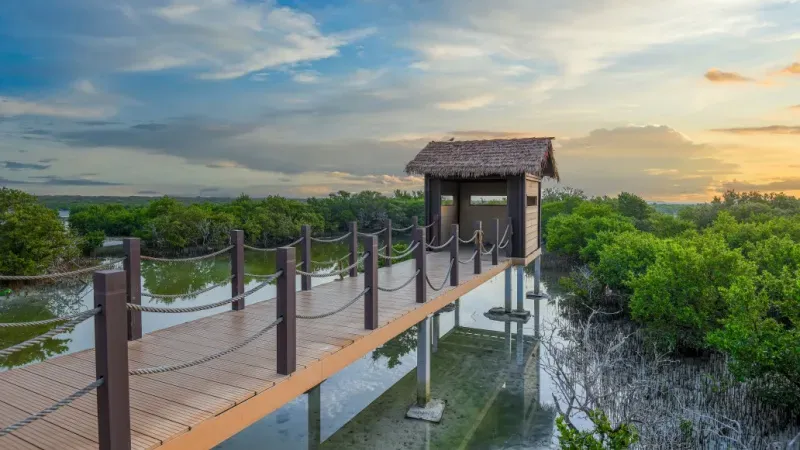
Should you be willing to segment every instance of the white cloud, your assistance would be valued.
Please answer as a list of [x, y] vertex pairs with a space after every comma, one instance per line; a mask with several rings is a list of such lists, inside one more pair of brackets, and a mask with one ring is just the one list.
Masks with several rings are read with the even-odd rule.
[[478, 96], [456, 101], [441, 102], [437, 104], [438, 109], [453, 111], [465, 111], [484, 107], [492, 103], [495, 99], [495, 97], [491, 95], [482, 95]]
[[97, 90], [93, 84], [89, 80], [83, 79], [75, 82], [73, 86], [76, 91], [83, 94], [92, 95], [97, 94]]
[[320, 81], [320, 76], [318, 72], [311, 71], [302, 72], [294, 73], [292, 77], [293, 81], [303, 84], [312, 84], [316, 83]]
[[47, 102], [37, 102], [7, 97], [0, 97], [0, 117], [5, 116], [46, 116], [68, 118], [98, 119], [105, 118], [112, 116], [115, 112], [112, 108], [99, 106], [78, 106], [65, 103]]
[[225, 0], [170, 1], [150, 0], [132, 4], [124, 15], [127, 23], [121, 24], [128, 38], [120, 38], [116, 35], [107, 40], [100, 40], [92, 45], [106, 45], [115, 52], [114, 58], [121, 61], [121, 70], [144, 72], [189, 67], [199, 70], [198, 79], [219, 80], [238, 78], [250, 73], [292, 64], [328, 58], [338, 55], [340, 48], [373, 33], [374, 29], [362, 29], [330, 34], [322, 32], [315, 18], [309, 14], [287, 7], [279, 6], [270, 1], [259, 3]]

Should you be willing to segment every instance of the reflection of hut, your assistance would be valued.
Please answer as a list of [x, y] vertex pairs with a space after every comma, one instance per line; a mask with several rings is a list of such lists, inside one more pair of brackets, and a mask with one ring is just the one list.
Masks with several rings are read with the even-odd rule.
[[527, 264], [541, 253], [540, 209], [541, 181], [546, 177], [558, 179], [558, 173], [553, 153], [552, 138], [536, 138], [430, 142], [406, 167], [406, 173], [425, 176], [425, 199], [426, 223], [431, 223], [437, 216], [441, 219], [434, 227], [431, 239], [437, 244], [442, 241], [441, 236], [449, 234], [450, 224], [459, 223], [461, 238], [468, 239], [472, 233], [474, 222], [480, 220], [486, 230], [494, 218], [499, 218], [501, 235], [510, 218], [513, 232], [509, 253], [517, 264]]

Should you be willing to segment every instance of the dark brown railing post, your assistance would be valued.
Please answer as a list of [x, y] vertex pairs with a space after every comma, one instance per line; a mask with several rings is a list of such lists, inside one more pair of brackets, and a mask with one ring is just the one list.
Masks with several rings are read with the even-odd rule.
[[482, 238], [483, 237], [482, 230], [482, 221], [475, 221], [475, 231], [478, 233], [475, 237], [475, 250], [477, 253], [474, 259], [474, 273], [479, 275], [482, 271], [481, 256]]
[[288, 375], [296, 370], [296, 283], [295, 279], [296, 275], [295, 248], [291, 247], [282, 247], [277, 249], [277, 270], [282, 272], [277, 280], [276, 305], [276, 318], [283, 318], [282, 322], [277, 326], [277, 370], [280, 375]]
[[[141, 305], [141, 263], [140, 238], [125, 238], [123, 241], [123, 248], [125, 255], [123, 266], [126, 276], [127, 303]], [[141, 312], [131, 310], [127, 312], [127, 339], [131, 341], [140, 339], [142, 336], [142, 329]]]
[[412, 216], [411, 218], [412, 230], [412, 234], [414, 229], [418, 227], [419, 227], [418, 216]]
[[508, 217], [508, 232], [506, 236], [508, 243], [506, 246], [506, 250], [505, 252], [507, 257], [512, 257], [512, 245], [511, 241], [513, 233], [512, 217]]
[[425, 303], [427, 300], [426, 269], [426, 239], [425, 228], [419, 227], [414, 228], [413, 245], [417, 245], [417, 247], [414, 251], [414, 255], [416, 266], [416, 270], [419, 271], [416, 278], [416, 303]]
[[387, 219], [385, 223], [385, 228], [386, 228], [384, 240], [386, 245], [385, 252], [385, 256], [388, 256], [385, 260], [385, 264], [388, 268], [392, 266], [392, 259], [391, 259], [393, 247], [392, 246], [392, 219]]
[[450, 257], [453, 265], [450, 276], [450, 286], [458, 286], [459, 282], [459, 243], [459, 224], [451, 224], [451, 233], [453, 237], [450, 246]]
[[98, 442], [100, 450], [130, 449], [131, 443], [128, 359], [128, 350], [125, 330], [127, 319], [126, 310], [127, 284], [125, 271], [96, 271], [93, 276], [94, 302], [96, 307], [102, 308], [94, 318], [96, 378], [104, 381], [97, 389]]
[[[244, 293], [244, 268], [245, 264], [244, 253], [244, 230], [231, 230], [230, 235], [230, 240], [233, 247], [231, 250], [231, 292], [233, 298]], [[245, 298], [240, 299], [231, 303], [232, 310], [243, 310], [245, 307]]]
[[[308, 225], [302, 225], [301, 230], [302, 244], [301, 242], [302, 262], [302, 272], [311, 273], [312, 262], [311, 253], [311, 227]], [[304, 291], [311, 290], [312, 287], [310, 275], [301, 275], [301, 289]]]
[[[357, 261], [359, 256], [358, 253], [358, 223], [354, 221], [349, 223], [349, 228], [351, 235], [348, 240], [350, 253], [348, 261], [349, 261], [349, 265], [354, 265]], [[358, 273], [358, 267], [352, 267], [349, 272], [350, 277], [357, 277]]]
[[494, 223], [494, 237], [493, 235], [494, 245], [492, 251], [492, 265], [498, 265], [499, 261], [499, 247], [500, 243], [499, 241], [501, 236], [500, 233], [500, 222], [498, 218], [493, 219]]
[[364, 296], [364, 325], [365, 329], [372, 330], [378, 328], [378, 261], [379, 257], [378, 252], [378, 239], [375, 235], [365, 237], [364, 242], [364, 249], [367, 254], [364, 264], [364, 289], [369, 289]]
[[431, 244], [437, 246], [441, 243], [439, 239], [441, 233], [440, 230], [440, 217], [437, 213], [433, 217], [433, 221], [431, 227], [431, 231], [432, 235], [430, 239]]

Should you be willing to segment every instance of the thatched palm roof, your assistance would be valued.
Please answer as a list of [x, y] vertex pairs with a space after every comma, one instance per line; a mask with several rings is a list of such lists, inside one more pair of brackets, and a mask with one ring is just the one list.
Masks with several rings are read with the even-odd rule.
[[520, 175], [524, 173], [532, 174], [541, 178], [550, 177], [558, 180], [559, 176], [553, 154], [552, 137], [547, 137], [534, 138], [478, 140], [464, 141], [432, 141], [405, 167], [408, 174], [429, 175], [441, 178], [449, 177], [466, 178], [489, 176], [497, 176]]

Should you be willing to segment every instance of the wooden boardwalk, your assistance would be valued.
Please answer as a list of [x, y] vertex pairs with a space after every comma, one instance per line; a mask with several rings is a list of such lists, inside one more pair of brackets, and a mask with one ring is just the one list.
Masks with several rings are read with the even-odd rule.
[[[289, 376], [278, 375], [276, 368], [276, 330], [234, 352], [197, 366], [166, 373], [130, 377], [131, 447], [135, 449], [164, 448], [198, 449], [209, 448], [226, 439], [305, 392], [420, 321], [498, 274], [511, 265], [511, 260], [501, 255], [499, 265], [491, 265], [490, 258], [483, 257], [483, 273], [474, 275], [472, 263], [460, 265], [460, 286], [446, 286], [441, 291], [427, 290], [427, 303], [415, 303], [415, 282], [396, 292], [379, 292], [379, 329], [364, 330], [364, 301], [358, 301], [340, 313], [321, 319], [311, 320], [297, 319], [297, 371]], [[129, 369], [179, 364], [217, 353], [247, 339], [276, 318], [276, 303], [272, 300], [246, 306], [245, 310], [224, 312], [154, 332], [128, 344]], [[43, 409], [95, 380], [95, 350], [86, 350], [0, 373], [0, 427], [4, 427]], [[96, 392], [91, 392], [73, 403], [0, 439], [1, 449], [57, 449], [98, 448]], [[363, 275], [317, 286], [310, 291], [297, 292], [297, 314], [309, 315], [327, 312], [344, 305], [363, 290]], [[415, 272], [414, 260], [379, 269], [378, 284], [382, 287], [396, 287], [410, 278]], [[427, 272], [433, 285], [438, 287], [447, 274], [451, 256], [447, 251], [427, 254]], [[460, 250], [463, 260], [471, 256], [472, 248]]]

